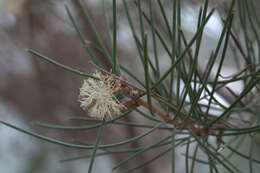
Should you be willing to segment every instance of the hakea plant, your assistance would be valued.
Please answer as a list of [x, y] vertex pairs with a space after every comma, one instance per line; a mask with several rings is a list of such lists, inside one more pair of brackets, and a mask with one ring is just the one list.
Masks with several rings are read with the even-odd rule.
[[[233, 0], [230, 4], [216, 48], [210, 56], [205, 70], [199, 66], [199, 52], [205, 26], [214, 12], [214, 8], [208, 12], [208, 0], [200, 7], [197, 30], [192, 39], [188, 42], [181, 28], [181, 0], [172, 0], [172, 27], [166, 15], [166, 10], [160, 0], [153, 3], [158, 3], [165, 25], [160, 30], [166, 29], [167, 38], [161, 33], [154, 19], [154, 10], [152, 0], [145, 1], [137, 0], [133, 1], [137, 8], [139, 20], [135, 21], [139, 24], [141, 39], [137, 35], [137, 30], [133, 23], [126, 0], [122, 0], [128, 21], [145, 74], [145, 85], [133, 74], [122, 65], [117, 62], [116, 54], [117, 44], [116, 0], [113, 0], [113, 39], [111, 39], [111, 49], [109, 53], [100, 39], [86, 9], [79, 0], [78, 4], [96, 40], [97, 45], [87, 42], [67, 6], [68, 15], [84, 46], [98, 70], [92, 74], [74, 69], [59, 63], [32, 50], [27, 51], [63, 69], [87, 78], [83, 82], [80, 89], [79, 100], [81, 108], [86, 111], [92, 119], [84, 117], [70, 118], [71, 120], [98, 121], [95, 125], [82, 127], [60, 126], [41, 123], [36, 123], [43, 127], [66, 130], [85, 130], [99, 127], [99, 132], [94, 144], [85, 143], [75, 144], [66, 143], [45, 137], [19, 128], [3, 121], [1, 123], [43, 140], [68, 147], [83, 149], [90, 149], [94, 152], [90, 155], [67, 159], [74, 160], [85, 158], [91, 158], [88, 173], [92, 171], [94, 161], [96, 156], [109, 154], [131, 152], [135, 152], [115, 166], [113, 170], [117, 169], [132, 159], [149, 150], [165, 146], [170, 146], [155, 156], [125, 171], [131, 172], [148, 164], [172, 150], [172, 172], [175, 172], [175, 147], [186, 144], [185, 162], [186, 172], [193, 172], [195, 163], [207, 165], [210, 172], [223, 172], [223, 167], [230, 172], [242, 172], [227, 155], [235, 154], [249, 161], [249, 170], [253, 173], [253, 163], [260, 163], [260, 161], [253, 158], [253, 151], [252, 146], [248, 156], [239, 150], [240, 143], [236, 140], [241, 136], [248, 136], [251, 140], [251, 146], [255, 143], [257, 134], [260, 130], [259, 119], [259, 88], [260, 77], [259, 60], [254, 52], [255, 44], [260, 45], [258, 32], [252, 20], [247, 21], [247, 17], [255, 17], [258, 26], [260, 25], [255, 11], [249, 12], [248, 3], [253, 10], [253, 2], [241, 0]], [[118, 143], [103, 145], [99, 144], [104, 125], [112, 123], [136, 127], [150, 128], [145, 133]], [[233, 41], [235, 54], [239, 53], [246, 63], [242, 64], [236, 59], [238, 66], [238, 73], [232, 76], [232, 79], [218, 80], [222, 77], [221, 72], [231, 37]], [[169, 132], [167, 136], [149, 145], [134, 149], [114, 150], [109, 148], [120, 146], [134, 142], [155, 131], [157, 128]], [[232, 25], [233, 18], [236, 13], [234, 9], [237, 1], [239, 17], [245, 38], [246, 52], [233, 30]], [[117, 121], [134, 110], [155, 123], [149, 124], [144, 124], [133, 122]], [[162, 46], [163, 51], [167, 53], [171, 61], [170, 66], [163, 75], [160, 68], [157, 47], [158, 41]], [[155, 59], [154, 64], [148, 54], [148, 39], [143, 20], [147, 22], [151, 30], [153, 50]], [[112, 71], [108, 72], [103, 69], [92, 50], [96, 50], [103, 55], [105, 61], [109, 63]], [[226, 85], [236, 81], [243, 81], [243, 89], [238, 95]], [[127, 78], [121, 75], [121, 70], [143, 87], [143, 89], [129, 82]], [[239, 116], [242, 111], [248, 113], [254, 117], [247, 121]], [[215, 97], [218, 93], [230, 103], [225, 105]], [[191, 141], [197, 146], [191, 157], [190, 146]], [[207, 160], [198, 158], [198, 150], [202, 151]], [[249, 37], [248, 28], [251, 28], [256, 39]], [[212, 76], [213, 66], [218, 66], [216, 74]], [[146, 108], [148, 113], [138, 110], [140, 106]], [[147, 9], [142, 7], [142, 3], [149, 3]], [[207, 104], [200, 104], [201, 99], [207, 100]], [[211, 137], [216, 138], [216, 146], [212, 141]], [[194, 44], [195, 49], [194, 53], [190, 50]], [[211, 110], [220, 113], [211, 115]], [[170, 39], [171, 48], [166, 44]], [[109, 27], [106, 27], [107, 33], [111, 32]], [[104, 15], [105, 21], [109, 23], [106, 15]], [[97, 150], [105, 150], [101, 153], [97, 153]], [[181, 84], [186, 85], [182, 90]], [[225, 137], [235, 136], [231, 139]], [[216, 58], [221, 58], [217, 63]], [[236, 141], [238, 145], [233, 146]]]
[[[118, 77], [113, 74], [101, 69], [102, 71], [106, 73], [105, 75], [98, 71], [96, 71], [93, 75], [97, 79], [90, 77], [84, 81], [82, 86], [80, 89], [79, 99], [80, 105], [84, 110], [88, 110], [89, 115], [94, 118], [103, 119], [111, 118], [122, 113], [123, 110], [125, 112], [131, 109], [135, 109], [141, 106], [146, 107], [149, 111], [149, 105], [146, 101], [141, 98], [145, 92], [143, 89], [141, 89], [127, 81], [125, 77]], [[211, 126], [207, 127], [203, 126], [203, 124], [197, 121], [191, 117], [187, 118], [187, 114], [181, 111], [181, 118], [176, 117], [172, 119], [168, 113], [162, 113], [159, 109], [152, 105], [152, 111], [166, 123], [172, 125], [176, 128], [182, 130], [188, 130], [193, 133], [200, 137], [207, 139], [209, 135], [217, 135], [223, 132], [227, 128], [238, 128], [238, 125], [232, 124], [232, 118], [222, 119], [216, 123]], [[159, 101], [164, 103], [177, 111], [177, 106], [167, 102], [168, 101], [163, 98], [156, 93], [152, 93], [153, 98]], [[116, 93], [122, 92], [126, 97], [120, 100], [116, 97]], [[250, 122], [243, 120], [238, 124], [241, 126], [245, 126]], [[207, 117], [208, 121], [214, 120], [215, 116], [209, 114]], [[201, 116], [205, 116], [202, 113]]]

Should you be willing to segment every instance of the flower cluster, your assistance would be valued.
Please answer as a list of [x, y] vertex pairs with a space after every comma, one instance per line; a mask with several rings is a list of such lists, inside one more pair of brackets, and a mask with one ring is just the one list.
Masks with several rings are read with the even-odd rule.
[[102, 119], [106, 117], [107, 118], [112, 118], [112, 116], [116, 114], [120, 114], [121, 112], [125, 107], [115, 96], [114, 94], [120, 90], [121, 85], [121, 81], [109, 75], [104, 75], [99, 72], [97, 72], [93, 74], [93, 76], [99, 78], [99, 80], [91, 78], [86, 79], [80, 89], [79, 101], [81, 104], [80, 106], [85, 110], [87, 109], [90, 116], [93, 117]]

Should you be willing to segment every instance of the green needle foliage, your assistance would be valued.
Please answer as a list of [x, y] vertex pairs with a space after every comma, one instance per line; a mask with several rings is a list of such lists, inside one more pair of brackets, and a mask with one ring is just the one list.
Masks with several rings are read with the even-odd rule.
[[[195, 172], [196, 165], [207, 165], [207, 172], [213, 173], [224, 172], [238, 173], [245, 172], [254, 172], [255, 165], [260, 163], [254, 156], [254, 149], [260, 144], [257, 140], [260, 130], [259, 118], [260, 114], [260, 40], [259, 36], [260, 20], [253, 0], [233, 0], [227, 3], [227, 11], [222, 15], [223, 25], [216, 47], [207, 61], [207, 66], [204, 70], [198, 62], [205, 61], [205, 57], [200, 56], [202, 40], [205, 36], [205, 26], [217, 10], [208, 8], [210, 1], [206, 0], [201, 4], [198, 15], [196, 31], [189, 40], [182, 27], [182, 0], [167, 1], [170, 6], [166, 6], [163, 0], [154, 1], [150, 0], [146, 1], [137, 0], [131, 1], [122, 0], [125, 14], [136, 48], [140, 65], [143, 69], [144, 82], [142, 81], [126, 67], [118, 62], [118, 31], [117, 27], [118, 21], [117, 0], [111, 0], [112, 6], [112, 21], [108, 16], [109, 11], [105, 7], [105, 1], [101, 1], [103, 12], [106, 32], [109, 45], [105, 46], [96, 29], [93, 21], [83, 3], [79, 0], [78, 4], [85, 20], [89, 27], [96, 41], [96, 45], [87, 43], [84, 35], [80, 29], [77, 20], [72, 14], [68, 6], [65, 7], [69, 18], [83, 46], [87, 51], [92, 62], [101, 72], [103, 68], [93, 50], [98, 50], [109, 64], [112, 71], [105, 74], [112, 76], [117, 81], [122, 73], [127, 74], [123, 80], [126, 84], [120, 88], [121, 92], [118, 97], [119, 101], [123, 98], [127, 98], [135, 103], [134, 106], [125, 104], [126, 108], [121, 114], [109, 119], [100, 120], [87, 117], [69, 117], [70, 121], [92, 122], [96, 124], [81, 126], [73, 126], [57, 125], [39, 122], [33, 123], [38, 126], [55, 130], [78, 131], [85, 131], [99, 128], [95, 143], [88, 143], [78, 140], [77, 144], [67, 143], [53, 139], [25, 130], [3, 121], [0, 123], [24, 133], [48, 142], [66, 147], [92, 151], [91, 154], [60, 160], [64, 162], [82, 159], [91, 159], [88, 173], [95, 172], [92, 168], [95, 163], [95, 158], [110, 155], [129, 153], [127, 157], [112, 168], [116, 170], [142, 154], [151, 150], [158, 151], [153, 157], [123, 171], [128, 173], [145, 166], [171, 152], [171, 173], [178, 172], [179, 168], [176, 162], [176, 151], [178, 147], [184, 147], [185, 172]], [[102, 138], [103, 128], [108, 125], [117, 125], [138, 128], [144, 128], [145, 132], [139, 135], [120, 142], [102, 145], [99, 143]], [[83, 72], [62, 64], [31, 49], [26, 49], [29, 53], [62, 69], [80, 76], [101, 80], [88, 72]], [[145, 146], [134, 148], [114, 149], [114, 147], [123, 146], [138, 141], [158, 130], [167, 132], [165, 136]], [[237, 73], [227, 78], [222, 75], [226, 58], [237, 63]], [[129, 122], [122, 119], [126, 116], [136, 114], [150, 120], [151, 124], [145, 124], [137, 122]], [[165, 71], [161, 67], [160, 50], [165, 52], [170, 61], [170, 66]], [[233, 157], [242, 158], [248, 162], [248, 168], [237, 167]], [[235, 93], [230, 84], [239, 80], [242, 84], [242, 89], [239, 93]], [[249, 137], [250, 141], [248, 153], [241, 152], [241, 146]], [[135, 8], [138, 20], [134, 20], [131, 11], [130, 5]], [[160, 25], [156, 19], [155, 5], [161, 17]], [[130, 79], [138, 84], [141, 88], [128, 83]], [[131, 94], [131, 89], [137, 90], [137, 95]], [[236, 57], [229, 57], [228, 51], [233, 53]], [[140, 110], [141, 106], [147, 109], [146, 113]], [[130, 93], [125, 93], [122, 89], [130, 89]], [[202, 99], [207, 100], [205, 104], [200, 103]], [[240, 27], [234, 27], [234, 23]], [[222, 96], [222, 100], [216, 96]]]

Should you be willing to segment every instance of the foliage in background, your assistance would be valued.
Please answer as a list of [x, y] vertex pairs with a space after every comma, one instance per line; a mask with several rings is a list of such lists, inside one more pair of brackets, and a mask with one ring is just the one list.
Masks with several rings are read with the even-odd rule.
[[[220, 172], [224, 169], [230, 172], [243, 172], [232, 161], [231, 156], [235, 154], [247, 160], [249, 171], [253, 172], [253, 165], [260, 162], [253, 157], [253, 151], [260, 128], [259, 123], [259, 83], [260, 79], [259, 56], [260, 46], [259, 33], [260, 23], [252, 1], [234, 0], [228, 4], [227, 14], [223, 16], [223, 28], [216, 47], [208, 59], [207, 68], [203, 69], [199, 66], [200, 58], [199, 54], [205, 26], [216, 9], [210, 9], [207, 0], [202, 5], [198, 16], [197, 31], [189, 41], [186, 37], [181, 26], [181, 0], [176, 0], [171, 3], [172, 12], [171, 17], [167, 16], [164, 5], [161, 0], [154, 2], [150, 0], [145, 2], [138, 0], [129, 2], [123, 1], [124, 9], [135, 43], [140, 63], [144, 71], [145, 80], [142, 81], [123, 65], [118, 63], [117, 50], [117, 19], [116, 0], [113, 0], [112, 31], [109, 26], [110, 20], [105, 17], [107, 36], [110, 41], [109, 47], [105, 46], [96, 30], [95, 26], [83, 4], [79, 0], [78, 3], [88, 25], [95, 36], [96, 43], [89, 43], [82, 32], [77, 21], [70, 12], [70, 8], [66, 6], [68, 16], [86, 50], [89, 54], [92, 62], [98, 70], [111, 77], [116, 82], [120, 81], [123, 83], [120, 87], [117, 97], [126, 107], [123, 113], [110, 119], [99, 120], [85, 117], [71, 117], [70, 120], [91, 121], [96, 124], [78, 127], [37, 123], [38, 126], [62, 130], [84, 130], [99, 128], [99, 132], [94, 143], [78, 140], [75, 144], [67, 143], [36, 134], [22, 129], [6, 122], [0, 121], [1, 123], [30, 135], [49, 142], [72, 148], [91, 150], [92, 154], [63, 160], [65, 161], [90, 158], [90, 164], [88, 172], [94, 172], [93, 167], [96, 156], [124, 153], [131, 154], [115, 166], [114, 170], [143, 153], [163, 147], [163, 151], [158, 152], [155, 156], [125, 171], [130, 172], [147, 165], [171, 151], [172, 157], [171, 163], [173, 172], [177, 169], [175, 149], [180, 146], [186, 146], [185, 158], [186, 172], [193, 172], [196, 164], [207, 165], [209, 172]], [[139, 128], [147, 128], [148, 130], [138, 136], [117, 143], [101, 145], [100, 140], [102, 136], [104, 125], [117, 124]], [[142, 139], [156, 130], [167, 131], [168, 135], [153, 143], [139, 148], [131, 149], [127, 148], [118, 150], [113, 147], [123, 146]], [[63, 69], [84, 77], [100, 80], [88, 72], [83, 72], [64, 65], [33, 50], [28, 49], [29, 52]], [[237, 65], [237, 73], [227, 77], [221, 76], [225, 58], [232, 58]], [[150, 124], [142, 124], [120, 120], [125, 116], [135, 116], [129, 112], [134, 112], [154, 122]], [[160, 67], [160, 57], [158, 53], [158, 46], [162, 46], [172, 64], [165, 72]], [[154, 16], [154, 3], [158, 3], [167, 35], [157, 26]], [[99, 50], [113, 71], [105, 71], [100, 61], [93, 52], [93, 50]], [[236, 81], [243, 81], [242, 92], [237, 94], [227, 85]], [[241, 153], [239, 149], [246, 136], [251, 142], [249, 153]], [[129, 9], [129, 4], [134, 5], [138, 14], [138, 25], [133, 21]], [[226, 51], [231, 48], [230, 41], [233, 45], [234, 57], [226, 57]], [[239, 18], [240, 28], [233, 28], [233, 20], [234, 16]], [[229, 104], [225, 104], [216, 95], [221, 96]], [[195, 150], [191, 153], [191, 145], [195, 145]], [[137, 82], [133, 84], [129, 83], [130, 78]], [[148, 111], [143, 111], [138, 107], [144, 107]], [[238, 38], [242, 32], [243, 40]], [[201, 102], [201, 100], [207, 100], [206, 104]], [[202, 157], [197, 153], [205, 153]], [[213, 72], [213, 66], [218, 70]], [[125, 78], [119, 78], [123, 73]], [[107, 16], [105, 10], [103, 16]]]

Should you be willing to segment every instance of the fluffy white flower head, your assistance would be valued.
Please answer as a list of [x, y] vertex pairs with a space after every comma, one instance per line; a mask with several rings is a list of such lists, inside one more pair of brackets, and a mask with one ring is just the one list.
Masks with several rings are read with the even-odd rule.
[[104, 117], [108, 118], [112, 118], [112, 116], [116, 114], [120, 114], [122, 109], [126, 108], [125, 107], [115, 96], [114, 94], [120, 89], [121, 84], [120, 80], [118, 80], [108, 75], [103, 75], [99, 72], [97, 72], [92, 75], [94, 76], [100, 79], [101, 80], [97, 80], [92, 78], [85, 79], [82, 86], [80, 89], [79, 101], [81, 104], [80, 106], [85, 110], [87, 109], [90, 116], [96, 118], [103, 119]]

